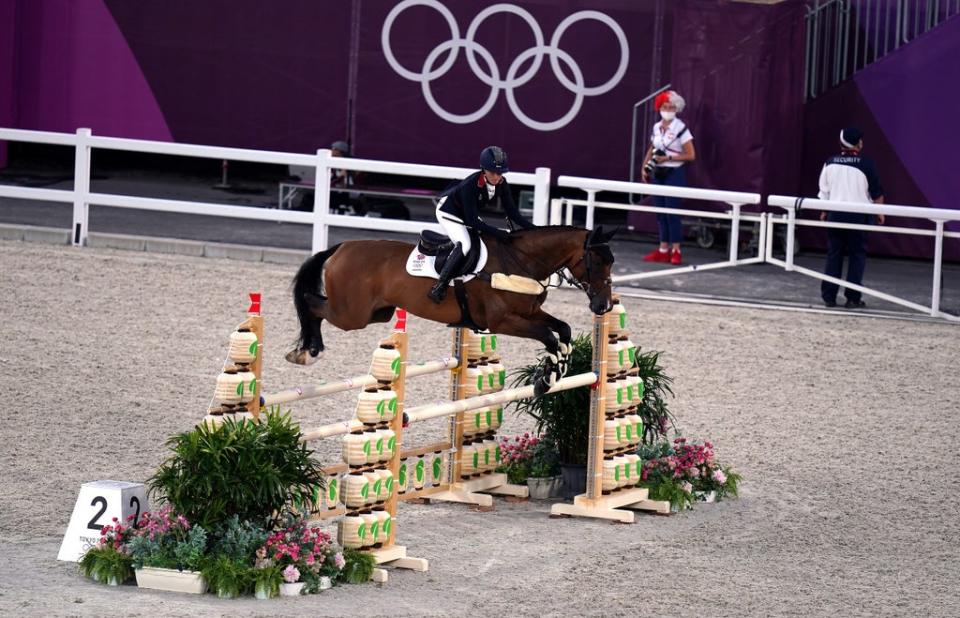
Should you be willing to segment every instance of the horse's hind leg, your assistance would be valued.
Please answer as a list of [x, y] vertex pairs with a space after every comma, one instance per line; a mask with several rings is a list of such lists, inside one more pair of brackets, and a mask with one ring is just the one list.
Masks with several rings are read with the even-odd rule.
[[324, 347], [321, 330], [323, 319], [323, 313], [327, 300], [312, 294], [305, 294], [303, 299], [304, 307], [298, 306], [298, 315], [301, 327], [301, 333], [298, 346], [285, 355], [285, 359], [293, 364], [310, 365], [318, 361], [323, 355]]

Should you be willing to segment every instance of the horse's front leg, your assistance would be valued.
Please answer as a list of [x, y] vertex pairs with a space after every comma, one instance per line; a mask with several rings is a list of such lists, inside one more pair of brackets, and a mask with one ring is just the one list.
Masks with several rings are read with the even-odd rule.
[[547, 324], [550, 329], [557, 334], [559, 339], [558, 348], [558, 359], [557, 363], [558, 375], [558, 379], [566, 375], [568, 371], [570, 358], [573, 350], [571, 342], [572, 340], [572, 334], [570, 326], [563, 321], [540, 309], [535, 317]]
[[516, 314], [510, 314], [499, 320], [495, 333], [537, 340], [542, 343], [546, 351], [542, 364], [534, 379], [534, 393], [537, 398], [546, 393], [558, 378], [559, 342], [553, 331], [542, 316], [536, 315], [529, 317], [522, 317]]

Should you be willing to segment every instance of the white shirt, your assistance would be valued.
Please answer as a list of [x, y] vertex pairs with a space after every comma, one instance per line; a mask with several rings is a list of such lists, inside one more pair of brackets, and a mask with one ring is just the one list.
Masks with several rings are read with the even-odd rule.
[[[687, 126], [678, 118], [674, 118], [664, 130], [662, 122], [656, 122], [652, 128], [651, 141], [654, 149], [664, 150], [667, 154], [675, 157], [683, 154], [683, 145], [693, 140], [693, 136], [689, 129], [684, 132], [683, 130]], [[681, 161], [665, 161], [659, 164], [661, 167], [679, 167], [685, 163]]]

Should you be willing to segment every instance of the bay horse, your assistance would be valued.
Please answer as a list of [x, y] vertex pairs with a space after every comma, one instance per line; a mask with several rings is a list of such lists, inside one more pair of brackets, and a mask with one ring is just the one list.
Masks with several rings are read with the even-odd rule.
[[[543, 344], [547, 353], [534, 384], [537, 397], [565, 372], [566, 359], [571, 352], [571, 330], [568, 324], [544, 311], [542, 305], [548, 295], [546, 285], [538, 296], [494, 289], [482, 275], [465, 283], [467, 312], [463, 312], [452, 289], [439, 305], [427, 297], [434, 279], [410, 276], [404, 267], [414, 246], [408, 243], [385, 240], [345, 241], [308, 258], [301, 266], [293, 281], [293, 298], [300, 325], [300, 334], [297, 347], [286, 355], [287, 360], [296, 364], [311, 364], [321, 357], [324, 347], [320, 328], [324, 320], [345, 331], [361, 329], [372, 323], [389, 322], [398, 306], [422, 318], [454, 326], [465, 326], [488, 330], [492, 333], [534, 339]], [[488, 260], [481, 272], [520, 275], [542, 282], [555, 273], [570, 272], [568, 280], [587, 294], [591, 311], [599, 315], [611, 310], [611, 268], [614, 258], [608, 243], [615, 232], [605, 233], [599, 226], [593, 231], [567, 226], [548, 226], [513, 231], [507, 240], [480, 237], [488, 249]]]

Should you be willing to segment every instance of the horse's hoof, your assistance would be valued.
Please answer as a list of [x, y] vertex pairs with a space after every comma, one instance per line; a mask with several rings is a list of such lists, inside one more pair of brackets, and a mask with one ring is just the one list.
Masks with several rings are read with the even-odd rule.
[[323, 352], [319, 351], [316, 355], [311, 354], [309, 350], [305, 349], [295, 349], [286, 354], [285, 359], [289, 362], [294, 364], [306, 366], [314, 364], [323, 356]]

